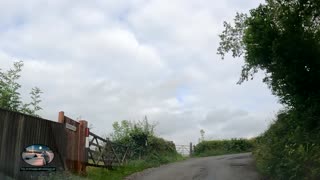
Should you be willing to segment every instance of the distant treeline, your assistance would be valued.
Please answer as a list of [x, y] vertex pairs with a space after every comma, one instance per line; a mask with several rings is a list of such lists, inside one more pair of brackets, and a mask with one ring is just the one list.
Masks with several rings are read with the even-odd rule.
[[236, 153], [251, 152], [253, 148], [253, 144], [254, 140], [240, 139], [238, 139], [234, 138], [236, 139], [224, 140], [217, 140], [203, 141], [196, 145], [194, 149], [194, 156], [208, 156], [219, 155]]

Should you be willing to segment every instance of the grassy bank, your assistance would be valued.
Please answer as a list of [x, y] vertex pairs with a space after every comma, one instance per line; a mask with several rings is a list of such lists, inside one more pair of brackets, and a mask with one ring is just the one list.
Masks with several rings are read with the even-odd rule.
[[255, 139], [256, 141], [253, 153], [256, 160], [257, 167], [261, 173], [270, 179], [320, 179], [320, 136], [319, 129], [315, 128], [312, 130], [305, 126], [304, 122], [299, 119], [307, 117], [307, 114], [302, 114], [292, 110], [279, 113], [276, 120], [265, 133]]
[[123, 178], [136, 172], [142, 171], [142, 170], [153, 167], [157, 167], [163, 164], [165, 164], [180, 161], [186, 159], [179, 154], [173, 153], [172, 154], [160, 155], [151, 155], [142, 160], [137, 160], [129, 162], [126, 166], [116, 168], [112, 170], [104, 169], [105, 168], [88, 167], [87, 170], [88, 174], [87, 178], [91, 180], [102, 180], [106, 179], [111, 180], [118, 180], [123, 179]]
[[232, 139], [228, 140], [217, 140], [205, 141], [201, 142], [195, 146], [194, 155], [194, 156], [199, 157], [212, 156], [228, 154], [239, 153], [249, 152], [252, 151], [253, 145], [253, 140], [241, 139]]

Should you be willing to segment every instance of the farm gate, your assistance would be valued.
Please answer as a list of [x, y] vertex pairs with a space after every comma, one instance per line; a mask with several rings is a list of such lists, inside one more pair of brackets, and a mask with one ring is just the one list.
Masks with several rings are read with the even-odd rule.
[[192, 156], [193, 151], [193, 147], [191, 142], [189, 145], [176, 145], [176, 151], [182, 155], [185, 156]]
[[130, 150], [129, 146], [126, 146], [114, 143], [107, 138], [103, 138], [91, 132], [89, 132], [89, 142], [87, 150], [88, 159], [87, 160], [87, 165], [90, 166], [100, 167], [111, 168], [114, 166], [124, 165], [122, 164], [126, 163], [126, 159], [130, 154]]

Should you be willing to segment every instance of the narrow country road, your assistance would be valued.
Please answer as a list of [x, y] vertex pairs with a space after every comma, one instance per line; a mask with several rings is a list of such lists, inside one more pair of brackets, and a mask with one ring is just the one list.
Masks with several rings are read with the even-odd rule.
[[166, 165], [156, 168], [148, 169], [142, 172], [137, 173], [130, 176], [125, 179], [128, 180], [259, 180], [261, 179], [255, 168], [251, 153], [245, 153], [241, 154], [237, 154], [210, 157], [198, 158], [192, 158], [188, 160], [176, 163]]

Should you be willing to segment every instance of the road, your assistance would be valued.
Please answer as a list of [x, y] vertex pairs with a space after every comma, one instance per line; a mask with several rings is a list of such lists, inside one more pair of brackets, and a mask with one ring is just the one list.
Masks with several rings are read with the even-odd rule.
[[35, 166], [44, 166], [46, 163], [44, 158], [42, 157], [34, 157], [34, 158], [26, 160], [25, 161], [29, 164]]
[[52, 161], [54, 157], [54, 154], [51, 152], [46, 152], [46, 154], [48, 157], [48, 161], [47, 163], [45, 158], [41, 156], [41, 153], [32, 153], [26, 152], [22, 154], [22, 157], [25, 161], [26, 162], [31, 165], [36, 166], [43, 166]]
[[155, 168], [145, 170], [145, 171], [134, 174], [126, 178], [126, 180], [191, 180], [260, 180], [259, 174], [257, 172], [253, 163], [252, 154], [250, 153], [244, 153], [242, 154], [238, 154], [218, 156], [211, 157], [197, 158], [192, 158], [185, 161], [170, 164]]

